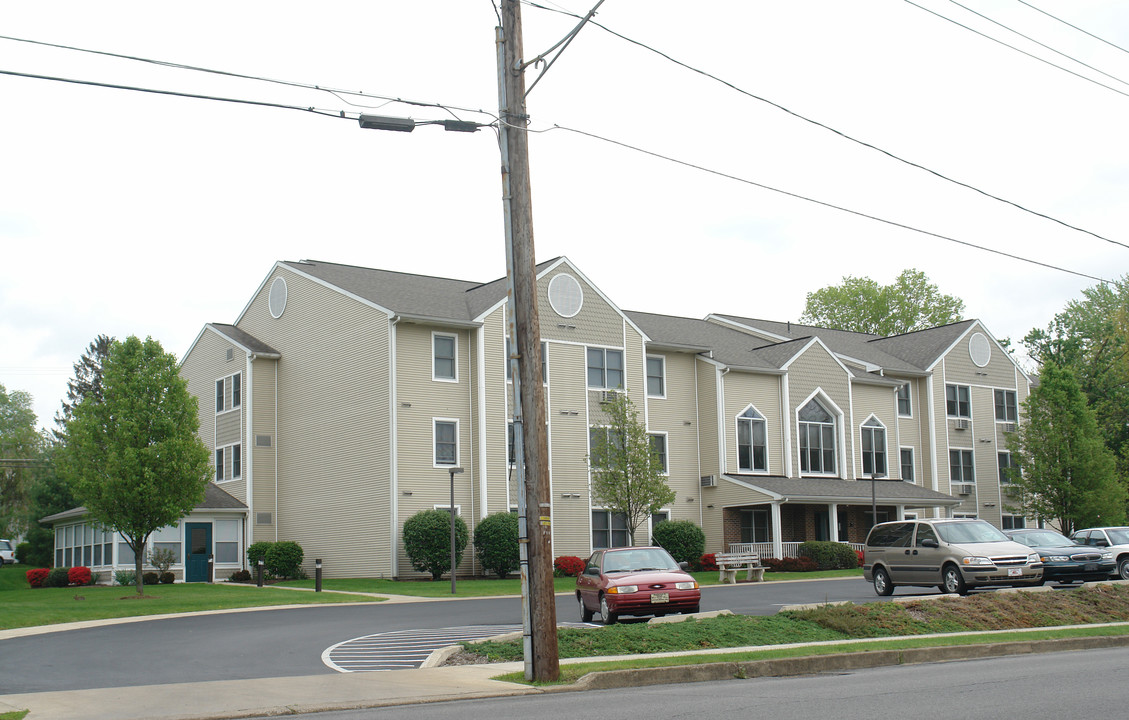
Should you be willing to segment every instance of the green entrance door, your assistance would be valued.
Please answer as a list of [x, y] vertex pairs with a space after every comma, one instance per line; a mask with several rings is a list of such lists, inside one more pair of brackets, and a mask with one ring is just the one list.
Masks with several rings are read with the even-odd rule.
[[209, 582], [208, 571], [208, 559], [212, 552], [212, 523], [186, 523], [185, 530], [186, 543], [185, 562], [185, 582]]

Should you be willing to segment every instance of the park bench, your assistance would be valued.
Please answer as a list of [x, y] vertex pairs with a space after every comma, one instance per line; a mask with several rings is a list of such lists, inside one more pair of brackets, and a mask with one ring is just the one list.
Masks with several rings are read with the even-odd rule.
[[747, 570], [746, 581], [763, 581], [763, 576], [766, 568], [760, 565], [760, 559], [758, 553], [748, 552], [737, 552], [735, 553], [715, 553], [715, 561], [719, 570], [719, 582], [735, 584], [737, 570]]

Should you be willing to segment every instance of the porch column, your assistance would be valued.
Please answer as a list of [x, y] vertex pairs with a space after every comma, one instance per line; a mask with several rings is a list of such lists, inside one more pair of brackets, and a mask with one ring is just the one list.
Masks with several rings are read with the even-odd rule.
[[905, 505], [897, 505], [896, 508], [897, 517], [892, 519], [899, 521], [904, 520], [905, 516]]
[[773, 553], [775, 558], [782, 559], [784, 556], [783, 550], [782, 531], [781, 504], [778, 500], [770, 504], [770, 513], [772, 528], [772, 533]]
[[829, 536], [832, 542], [839, 542], [841, 541], [838, 534], [837, 503], [831, 503], [828, 505], [829, 515], [829, 522], [830, 526], [829, 531]]

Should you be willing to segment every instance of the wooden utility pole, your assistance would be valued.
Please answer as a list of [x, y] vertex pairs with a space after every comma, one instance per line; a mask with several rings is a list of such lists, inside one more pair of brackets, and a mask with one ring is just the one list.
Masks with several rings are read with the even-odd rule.
[[541, 355], [528, 152], [528, 141], [520, 5], [518, 0], [502, 0], [502, 26], [498, 32], [499, 84], [499, 139], [502, 155], [503, 199], [506, 217], [507, 259], [509, 282], [509, 333], [517, 367], [514, 377], [515, 409], [515, 442], [521, 450], [523, 461], [519, 461], [519, 478], [524, 477], [519, 514], [523, 515], [523, 559], [528, 561], [523, 569], [523, 623], [526, 635], [526, 679], [551, 682], [559, 678], [559, 666], [553, 578], [552, 536], [544, 391], [541, 373]]

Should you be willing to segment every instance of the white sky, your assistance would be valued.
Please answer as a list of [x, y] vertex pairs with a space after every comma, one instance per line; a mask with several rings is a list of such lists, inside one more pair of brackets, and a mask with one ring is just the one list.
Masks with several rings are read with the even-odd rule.
[[[0, 75], [0, 248], [0, 384], [33, 393], [39, 422], [50, 427], [76, 360], [97, 334], [152, 336], [180, 357], [206, 322], [233, 322], [276, 260], [314, 259], [478, 281], [505, 275], [498, 147], [492, 130], [466, 135], [423, 126], [411, 134], [359, 130], [356, 122], [292, 111], [178, 98]], [[720, 0], [709, 3], [607, 0], [596, 19], [608, 27], [769, 100], [944, 174], [1114, 240], [1129, 243], [1128, 85], [1055, 55], [942, 0], [917, 0], [922, 5], [1111, 86], [1117, 93], [1007, 49], [900, 0]], [[851, 274], [889, 283], [906, 267], [921, 269], [1000, 337], [1017, 342], [1096, 282], [884, 225], [556, 129], [530, 139], [537, 259], [567, 255], [621, 308], [698, 317], [714, 312], [796, 321], [808, 293]], [[586, 28], [528, 97], [533, 128], [574, 127], [759, 183], [1091, 275], [1114, 279], [1129, 271], [1129, 250], [1043, 220], [895, 162], [673, 64], [596, 27]], [[412, 2], [59, 2], [5, 3], [0, 34], [272, 78], [494, 112], [497, 106], [493, 8], [488, 0]], [[0, 40], [0, 70], [350, 111], [358, 109], [324, 93]], [[1081, 34], [1013, 0], [965, 0], [966, 5], [1127, 82], [1129, 54]], [[1129, 3], [1112, 0], [1029, 0], [1033, 5], [1129, 49]], [[523, 9], [526, 58], [549, 48], [575, 24], [574, 19], [526, 5]], [[371, 112], [426, 120], [450, 117], [443, 110], [391, 104]], [[583, 14], [588, 3], [560, 0], [552, 5]]]

